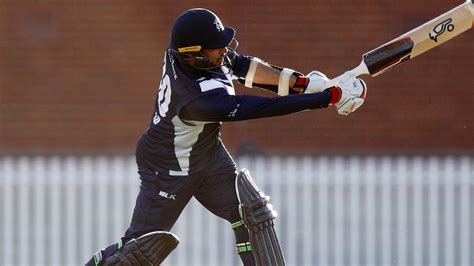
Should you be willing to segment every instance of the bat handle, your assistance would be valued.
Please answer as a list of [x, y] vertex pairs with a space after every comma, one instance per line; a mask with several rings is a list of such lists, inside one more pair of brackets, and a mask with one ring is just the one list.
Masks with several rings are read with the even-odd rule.
[[[367, 68], [366, 64], [362, 61], [359, 66], [349, 71], [348, 71], [352, 76], [357, 77], [364, 74], [369, 74], [368, 68]], [[325, 85], [325, 89], [330, 88], [336, 86], [338, 86], [341, 79], [344, 75], [345, 73], [341, 75], [340, 75], [335, 78], [328, 81]]]

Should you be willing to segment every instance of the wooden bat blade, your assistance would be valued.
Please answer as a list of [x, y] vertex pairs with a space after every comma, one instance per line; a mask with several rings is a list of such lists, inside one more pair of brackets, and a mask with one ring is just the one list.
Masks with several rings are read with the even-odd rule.
[[370, 75], [376, 76], [404, 62], [430, 50], [459, 35], [473, 27], [474, 10], [474, 6], [472, 2], [468, 1], [420, 26], [385, 44], [363, 55], [363, 60], [368, 68]]
[[[359, 76], [365, 74], [369, 74], [374, 77], [383, 73], [404, 62], [430, 50], [474, 27], [474, 5], [473, 0], [469, 0], [464, 3], [445, 13], [408, 32], [393, 40], [376, 48], [362, 56], [362, 61], [359, 66], [349, 71], [354, 76]], [[327, 82], [326, 88], [337, 86], [342, 75], [341, 75]]]

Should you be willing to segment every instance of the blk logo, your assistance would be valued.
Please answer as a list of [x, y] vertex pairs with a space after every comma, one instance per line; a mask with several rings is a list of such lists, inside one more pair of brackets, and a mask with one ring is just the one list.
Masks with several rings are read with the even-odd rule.
[[176, 200], [176, 197], [175, 199], [176, 195], [174, 194], [170, 194], [166, 192], [162, 191], [160, 191], [158, 195], [167, 199]]

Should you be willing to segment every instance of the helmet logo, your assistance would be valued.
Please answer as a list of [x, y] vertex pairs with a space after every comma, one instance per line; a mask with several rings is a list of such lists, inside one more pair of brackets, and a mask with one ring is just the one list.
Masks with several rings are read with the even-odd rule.
[[216, 28], [219, 32], [224, 30], [224, 27], [221, 21], [217, 18], [215, 18], [214, 23], [216, 27]]

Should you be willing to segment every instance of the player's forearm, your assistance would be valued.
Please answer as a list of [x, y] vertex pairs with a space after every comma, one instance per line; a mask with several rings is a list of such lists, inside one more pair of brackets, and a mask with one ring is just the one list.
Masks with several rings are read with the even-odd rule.
[[255, 96], [237, 96], [240, 107], [236, 111], [234, 116], [226, 116], [220, 121], [238, 121], [252, 119], [285, 115], [306, 110], [325, 108], [329, 105], [330, 93], [326, 91], [318, 94], [292, 95], [281, 97], [266, 98]]
[[297, 112], [310, 109], [324, 108], [328, 106], [331, 98], [331, 92], [325, 90], [324, 92], [311, 94], [292, 95], [284, 97], [274, 97], [272, 98], [246, 95], [241, 96], [227, 95], [220, 93], [203, 97], [196, 100], [187, 105], [180, 113], [181, 118], [187, 120], [212, 122], [223, 121], [237, 121], [267, 117], [278, 116]]
[[[279, 83], [280, 76], [281, 72], [281, 70], [271, 66], [264, 62], [258, 62], [256, 70], [255, 75], [253, 79], [253, 82], [257, 84], [268, 85], [273, 85], [277, 86]], [[289, 83], [289, 87], [293, 87], [293, 86], [296, 81], [297, 77], [292, 75], [290, 78]], [[277, 89], [277, 87], [274, 88]]]
[[285, 96], [291, 94], [297, 94], [304, 93], [308, 85], [309, 80], [303, 74], [288, 68], [284, 68], [261, 61], [259, 58], [254, 57], [250, 59], [248, 70], [245, 76], [239, 79], [239, 82], [243, 83], [246, 87], [253, 88], [253, 87], [265, 89], [276, 93], [281, 96]]

